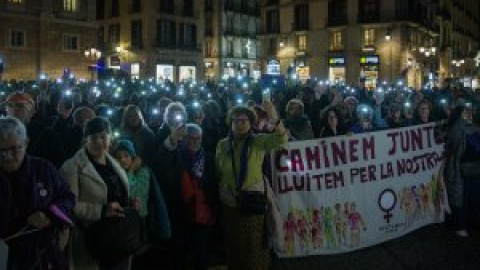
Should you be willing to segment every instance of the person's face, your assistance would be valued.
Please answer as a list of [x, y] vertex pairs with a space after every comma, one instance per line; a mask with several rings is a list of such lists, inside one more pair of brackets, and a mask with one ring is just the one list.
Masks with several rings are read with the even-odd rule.
[[132, 128], [138, 127], [141, 123], [141, 120], [138, 114], [135, 110], [132, 109], [128, 111], [125, 116], [125, 123], [127, 127]]
[[390, 112], [390, 118], [394, 121], [396, 122], [400, 120], [401, 113], [399, 112], [401, 111], [395, 110], [391, 111]]
[[241, 136], [246, 134], [250, 131], [251, 127], [250, 122], [248, 116], [244, 114], [239, 114], [241, 115], [234, 115], [232, 118], [232, 124], [231, 122], [233, 134], [238, 136], [239, 135]]
[[80, 112], [76, 119], [76, 124], [81, 127], [83, 128], [88, 120], [89, 120], [95, 117], [95, 114], [93, 110], [84, 110]]
[[6, 107], [7, 115], [10, 116], [14, 117], [20, 120], [25, 124], [29, 123], [32, 116], [34, 112], [34, 109], [32, 104], [27, 102], [17, 102], [13, 103], [8, 103]]
[[202, 145], [202, 135], [200, 134], [191, 134], [187, 136], [186, 137], [186, 144], [187, 148], [190, 152], [195, 153], [199, 151]]
[[357, 105], [355, 101], [349, 100], [345, 102], [346, 108], [347, 108], [349, 113], [352, 113], [354, 110], [355, 112], [356, 106]]
[[332, 127], [336, 127], [338, 123], [338, 118], [335, 112], [333, 111], [329, 111], [327, 116], [328, 118], [328, 124]]
[[300, 106], [297, 104], [291, 104], [288, 108], [288, 115], [293, 118], [296, 117], [301, 116], [302, 111], [301, 110], [301, 106]]
[[115, 157], [123, 169], [128, 170], [131, 166], [133, 162], [133, 159], [131, 155], [125, 150], [119, 150], [115, 153]]
[[473, 114], [472, 109], [469, 108], [465, 108], [462, 113], [462, 118], [469, 124], [471, 124], [473, 120]]
[[17, 138], [13, 135], [9, 135], [5, 140], [0, 140], [0, 171], [8, 173], [13, 172], [19, 169], [24, 159], [26, 153], [27, 141]]
[[419, 116], [423, 119], [428, 119], [430, 113], [430, 109], [428, 105], [423, 103], [421, 105], [420, 103], [418, 110]]
[[205, 113], [204, 115], [203, 111], [199, 111], [194, 114], [194, 120], [193, 118], [195, 124], [201, 125], [203, 122], [205, 118]]
[[98, 132], [100, 133], [95, 133], [88, 136], [87, 135], [86, 142], [86, 147], [89, 154], [95, 157], [100, 157], [107, 154], [109, 149], [110, 143], [110, 135], [106, 132]]

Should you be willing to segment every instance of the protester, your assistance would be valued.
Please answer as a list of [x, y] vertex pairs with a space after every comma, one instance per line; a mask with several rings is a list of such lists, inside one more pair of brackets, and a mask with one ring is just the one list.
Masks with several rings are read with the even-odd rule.
[[343, 121], [342, 120], [341, 115], [336, 108], [329, 108], [325, 113], [324, 117], [322, 120], [322, 127], [320, 131], [320, 132], [316, 138], [323, 138], [336, 136], [345, 135], [345, 130], [343, 126], [342, 125]]
[[[139, 209], [139, 214], [143, 219], [149, 230], [149, 243], [150, 247], [141, 254], [134, 257], [132, 264], [133, 269], [148, 269], [158, 267], [153, 265], [153, 260], [156, 255], [154, 252], [159, 252], [157, 246], [160, 241], [169, 239], [171, 233], [170, 228], [170, 224], [164, 199], [157, 181], [151, 169], [139, 159], [134, 146], [132, 142], [128, 140], [120, 140], [116, 142], [113, 154], [119, 163], [126, 172], [128, 177], [129, 191], [129, 199], [134, 207]], [[147, 226], [152, 223], [158, 226]]]
[[[469, 217], [469, 211], [470, 207], [475, 209], [477, 215], [480, 208], [480, 205], [469, 205], [473, 200], [478, 203], [478, 199], [472, 199], [478, 196], [478, 185], [476, 185], [477, 189], [471, 189], [480, 176], [480, 127], [473, 123], [471, 102], [466, 105], [458, 105], [452, 113], [448, 122], [448, 132], [446, 145], [447, 155], [445, 170], [445, 182], [452, 212], [449, 221], [450, 224], [458, 236], [464, 237], [468, 237], [467, 224]], [[478, 221], [478, 216], [474, 218]]]
[[6, 104], [6, 111], [8, 116], [16, 117], [18, 119], [26, 126], [29, 142], [27, 149], [27, 153], [34, 156], [44, 158], [53, 163], [58, 169], [65, 159], [65, 155], [64, 148], [61, 142], [59, 135], [53, 130], [44, 126], [37, 121], [33, 121], [32, 118], [35, 113], [35, 104], [33, 98], [26, 93], [16, 92], [8, 96], [5, 102]]
[[286, 118], [284, 122], [285, 127], [289, 136], [291, 140], [306, 140], [313, 139], [313, 132], [311, 124], [308, 118], [304, 112], [304, 106], [302, 101], [298, 99], [291, 99], [286, 106]]
[[[94, 117], [87, 122], [84, 129], [84, 135], [85, 145], [71, 158], [61, 167], [60, 171], [70, 185], [72, 192], [77, 196], [77, 204], [74, 210], [74, 216], [77, 223], [72, 241], [72, 245], [71, 264], [74, 269], [95, 269], [99, 266], [102, 270], [113, 266], [102, 265], [102, 262], [98, 262], [93, 259], [86, 248], [85, 239], [85, 232], [92, 223], [105, 217], [118, 216], [123, 216], [123, 208], [131, 206], [129, 200], [128, 179], [126, 173], [113, 157], [108, 154], [111, 138], [111, 130], [109, 122], [105, 119], [101, 117]], [[118, 262], [114, 269], [129, 269], [129, 258], [118, 258]]]
[[160, 150], [163, 166], [172, 172], [163, 178], [162, 181], [170, 183], [167, 192], [170, 198], [175, 197], [175, 208], [171, 207], [178, 214], [170, 215], [173, 219], [174, 263], [175, 269], [188, 269], [184, 258], [191, 245], [193, 250], [195, 265], [195, 269], [208, 269], [208, 257], [210, 230], [215, 221], [215, 211], [217, 207], [218, 185], [215, 176], [213, 156], [205, 151], [202, 146], [203, 133], [201, 127], [196, 124], [190, 123], [185, 125], [185, 131], [180, 144], [179, 137], [170, 136], [170, 142], [162, 146]]
[[28, 140], [26, 128], [22, 122], [12, 117], [0, 117], [0, 239], [5, 239], [10, 249], [7, 270], [24, 269], [68, 269], [68, 264], [62, 249], [64, 243], [61, 243], [59, 236], [72, 224], [70, 217], [71, 212], [75, 205], [75, 198], [68, 185], [53, 166], [47, 161], [28, 155], [26, 151]]
[[231, 270], [238, 269], [253, 269], [257, 270], [269, 268], [269, 250], [265, 247], [264, 238], [264, 214], [244, 213], [237, 203], [237, 198], [242, 191], [256, 191], [261, 196], [266, 188], [262, 173], [262, 165], [265, 154], [284, 145], [287, 140], [285, 129], [275, 109], [274, 105], [270, 102], [263, 102], [263, 106], [274, 123], [275, 127], [274, 133], [253, 135], [252, 128], [256, 122], [256, 115], [251, 109], [241, 106], [232, 107], [226, 120], [231, 126], [231, 131], [227, 138], [220, 141], [217, 147], [216, 158], [216, 166], [219, 179], [220, 198], [223, 206], [223, 214], [225, 230], [225, 243], [227, 267]]
[[151, 161], [155, 152], [155, 135], [150, 129], [147, 125], [143, 117], [142, 113], [138, 107], [134, 105], [129, 105], [124, 108], [121, 124], [121, 133], [120, 137], [124, 139], [130, 140], [134, 145], [137, 154], [142, 160], [148, 164], [151, 164]]
[[73, 113], [73, 125], [68, 128], [63, 138], [63, 142], [65, 149], [65, 153], [67, 158], [71, 158], [83, 145], [83, 133], [84, 127], [87, 121], [95, 117], [95, 112], [91, 109], [87, 107], [78, 107]]

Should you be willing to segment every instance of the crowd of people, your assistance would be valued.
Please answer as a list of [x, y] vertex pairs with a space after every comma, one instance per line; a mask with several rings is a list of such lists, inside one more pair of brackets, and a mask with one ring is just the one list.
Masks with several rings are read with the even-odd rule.
[[[452, 210], [447, 221], [459, 236], [468, 236], [468, 220], [473, 216], [479, 220], [480, 128], [480, 96], [472, 89], [451, 85], [445, 87], [416, 90], [398, 84], [381, 86], [374, 90], [337, 84], [311, 82], [280, 87], [273, 82], [266, 84], [234, 80], [216, 83], [157, 83], [152, 80], [126, 80], [81, 81], [68, 76], [58, 80], [23, 82], [16, 81], [0, 83], [1, 113], [6, 115], [0, 118], [0, 237], [9, 246], [8, 269], [188, 269], [190, 255], [196, 269], [207, 269], [209, 264], [209, 246], [213, 235], [222, 235], [228, 269], [268, 269], [270, 254], [267, 246], [264, 213], [247, 211], [238, 199], [265, 198], [266, 205], [274, 203], [269, 189], [266, 156], [291, 141], [348, 135], [443, 121], [447, 124], [436, 134], [446, 145], [445, 180]], [[89, 229], [105, 219], [122, 218], [132, 208], [145, 224], [157, 224], [148, 228], [144, 247], [113, 261], [93, 255], [88, 242]]]

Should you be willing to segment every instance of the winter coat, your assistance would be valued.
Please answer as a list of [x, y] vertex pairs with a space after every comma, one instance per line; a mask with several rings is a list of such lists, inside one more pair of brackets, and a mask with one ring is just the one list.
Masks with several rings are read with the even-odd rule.
[[[97, 262], [90, 256], [86, 248], [84, 234], [87, 227], [93, 222], [102, 219], [102, 209], [107, 205], [107, 187], [104, 181], [96, 170], [93, 164], [89, 159], [85, 148], [82, 148], [70, 159], [65, 162], [61, 168], [60, 172], [70, 185], [72, 191], [77, 197], [77, 204], [74, 210], [74, 215], [77, 225], [72, 239], [71, 250], [71, 267], [75, 270], [89, 270], [98, 268]], [[125, 172], [113, 157], [107, 154], [107, 158], [110, 162], [123, 183], [128, 193], [128, 179]]]
[[[23, 163], [18, 171], [8, 177], [12, 177], [14, 181], [22, 181], [21, 186], [27, 188], [26, 198], [28, 198], [24, 205], [19, 208], [26, 212], [18, 215], [27, 217], [36, 212], [40, 211], [46, 213], [51, 220], [51, 225], [45, 229], [13, 239], [6, 243], [11, 245], [10, 255], [18, 258], [18, 260], [11, 262], [13, 269], [67, 269], [66, 259], [59, 246], [59, 232], [64, 229], [68, 223], [66, 220], [56, 216], [49, 208], [54, 204], [68, 219], [75, 205], [75, 196], [71, 191], [66, 181], [62, 178], [53, 165], [44, 160], [26, 155]], [[11, 198], [17, 194], [11, 194], [9, 186], [10, 179], [7, 178], [7, 174], [0, 173], [0, 238], [4, 238], [8, 237], [8, 224], [12, 221], [10, 216], [12, 207], [17, 207], [11, 204]], [[16, 246], [22, 247], [16, 250]], [[27, 225], [26, 219], [24, 224]]]

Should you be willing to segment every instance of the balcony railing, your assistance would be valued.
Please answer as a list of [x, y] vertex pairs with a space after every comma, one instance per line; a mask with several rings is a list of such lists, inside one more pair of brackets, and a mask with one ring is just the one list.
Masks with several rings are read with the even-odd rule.
[[333, 27], [345, 25], [349, 22], [348, 21], [346, 17], [335, 17], [331, 18], [328, 18], [327, 21], [327, 26], [329, 27]]

